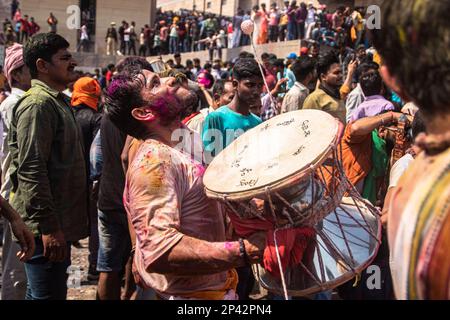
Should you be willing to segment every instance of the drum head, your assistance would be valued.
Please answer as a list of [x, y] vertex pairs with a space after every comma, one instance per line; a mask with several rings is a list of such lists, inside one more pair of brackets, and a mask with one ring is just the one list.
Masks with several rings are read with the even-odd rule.
[[246, 132], [233, 142], [224, 150], [217, 155], [206, 170], [203, 180], [206, 188], [207, 196], [214, 198], [221, 198], [226, 195], [229, 200], [243, 200], [261, 195], [266, 187], [270, 187], [273, 191], [279, 189], [305, 174], [305, 170], [309, 172], [310, 165], [319, 165], [326, 157], [337, 142], [339, 127], [339, 121], [325, 112], [317, 110], [300, 110], [282, 114], [271, 119]]
[[[294, 296], [304, 296], [327, 290], [331, 290], [348, 281], [367, 267], [376, 256], [381, 238], [381, 226], [379, 216], [362, 201], [344, 197], [340, 206], [332, 212], [322, 221], [315, 226], [317, 234], [312, 246], [305, 253], [301, 266], [284, 270], [288, 294]], [[260, 282], [262, 286], [272, 292], [283, 294], [281, 279], [275, 279], [259, 265], [253, 265], [254, 271], [256, 277]]]

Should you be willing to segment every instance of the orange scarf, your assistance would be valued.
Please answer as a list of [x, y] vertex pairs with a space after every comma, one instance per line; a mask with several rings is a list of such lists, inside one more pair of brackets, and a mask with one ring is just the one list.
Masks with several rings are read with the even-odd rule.
[[87, 77], [82, 77], [75, 82], [71, 100], [72, 107], [75, 107], [81, 104], [83, 104], [97, 111], [98, 100], [99, 100], [101, 93], [101, 89], [99, 83], [95, 79]]

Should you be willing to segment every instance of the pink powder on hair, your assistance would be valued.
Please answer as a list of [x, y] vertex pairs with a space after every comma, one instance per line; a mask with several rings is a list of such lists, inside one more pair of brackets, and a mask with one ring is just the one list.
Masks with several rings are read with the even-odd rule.
[[111, 84], [109, 86], [107, 90], [108, 95], [112, 95], [118, 90], [122, 88], [126, 85], [126, 82], [120, 79], [116, 79], [118, 80], [113, 80]]

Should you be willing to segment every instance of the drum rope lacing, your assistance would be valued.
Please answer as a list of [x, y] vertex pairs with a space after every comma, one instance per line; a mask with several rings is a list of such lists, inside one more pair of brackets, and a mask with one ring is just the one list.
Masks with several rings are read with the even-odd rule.
[[[343, 225], [350, 225], [342, 221], [335, 209], [340, 208], [345, 215], [366, 232], [380, 244], [379, 237], [368, 222], [360, 206], [365, 205], [371, 214], [381, 216], [380, 212], [368, 201], [363, 198], [347, 178], [342, 164], [338, 159], [342, 159], [342, 147], [338, 144], [331, 144], [328, 149], [327, 155], [322, 155], [318, 161], [307, 168], [301, 176], [304, 177], [308, 175], [311, 193], [311, 203], [301, 210], [293, 206], [277, 186], [266, 186], [263, 191], [267, 205], [266, 213], [270, 215], [275, 223], [273, 233], [277, 262], [280, 273], [282, 292], [285, 299], [289, 299], [289, 293], [293, 289], [288, 289], [286, 275], [282, 265], [277, 236], [278, 231], [299, 226], [309, 226], [315, 229], [322, 242], [315, 238], [315, 246], [320, 246], [329, 256], [334, 256], [339, 267], [343, 269], [341, 273], [350, 272], [351, 277], [356, 277], [357, 282], [360, 274], [355, 268], [361, 269], [354, 257], [349, 244], [351, 242], [344, 231]], [[250, 203], [246, 204], [241, 201], [229, 201], [227, 195], [218, 196], [234, 214], [243, 219], [252, 218], [267, 220], [263, 214], [257, 210], [252, 210]], [[318, 225], [325, 217], [334, 212], [335, 223], [339, 228], [348, 255], [341, 251]], [[299, 265], [304, 272], [314, 281], [320, 290], [327, 290], [326, 284], [324, 261], [321, 253], [318, 249], [318, 262], [320, 269], [320, 274], [315, 275], [301, 260]], [[359, 214], [360, 219], [356, 218], [340, 204], [345, 193], [350, 197]], [[331, 176], [330, 183], [326, 183], [324, 172]], [[323, 192], [317, 197], [315, 188], [322, 188]], [[289, 210], [277, 210], [281, 203]], [[324, 164], [330, 156], [331, 168], [327, 167], [330, 163]], [[256, 267], [259, 279], [264, 284], [260, 275], [258, 267]], [[278, 203], [274, 204], [274, 197]]]
[[[342, 255], [339, 250], [334, 244], [322, 231], [318, 230], [318, 234], [322, 240], [334, 254], [335, 256], [339, 257], [339, 265], [349, 271], [350, 271], [356, 282], [357, 282], [360, 277], [360, 273], [355, 270], [354, 266], [356, 262], [353, 257], [352, 252], [348, 244], [351, 241], [348, 239], [343, 231], [343, 224], [335, 210], [331, 210], [336, 217], [337, 222], [336, 223], [341, 231], [347, 251], [350, 257], [349, 261], [346, 256]], [[366, 200], [360, 196], [352, 184], [348, 182], [345, 176], [343, 182], [347, 185], [348, 192], [352, 196], [354, 205], [357, 209], [365, 224], [365, 226], [349, 212], [344, 207], [340, 206], [340, 209], [361, 228], [362, 228], [379, 243], [381, 242], [370, 227], [370, 225], [365, 218], [360, 207], [361, 204], [364, 204], [370, 208], [370, 212], [379, 215], [379, 211]], [[307, 267], [301, 261], [300, 266], [305, 272], [322, 290], [326, 290], [326, 289], [315, 275], [309, 271]], [[286, 278], [283, 268], [282, 270], [281, 259], [278, 263], [280, 270], [282, 284], [283, 294], [286, 299], [288, 299], [288, 291], [286, 283]], [[324, 269], [322, 257], [320, 253], [318, 257], [320, 268], [320, 274], [323, 282], [325, 282]], [[276, 231], [291, 227], [289, 226], [286, 226], [276, 229]], [[277, 258], [280, 259], [278, 249], [276, 245]], [[326, 248], [316, 240], [322, 248], [328, 252]], [[276, 243], [276, 233], [274, 230], [274, 238]], [[276, 193], [275, 193], [281, 199], [283, 198]]]
[[289, 298], [286, 284], [285, 279], [285, 277], [281, 261], [281, 258], [279, 252], [277, 238], [276, 234], [278, 230], [279, 229], [274, 229], [273, 236], [274, 234], [274, 241], [277, 258], [278, 265], [280, 272], [280, 276], [282, 284], [284, 296], [285, 300], [289, 300]]

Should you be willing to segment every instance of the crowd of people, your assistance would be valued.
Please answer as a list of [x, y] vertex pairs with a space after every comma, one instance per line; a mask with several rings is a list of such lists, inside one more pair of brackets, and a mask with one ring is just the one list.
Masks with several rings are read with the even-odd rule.
[[[34, 17], [22, 13], [19, 1], [13, 0], [11, 3], [11, 18], [6, 18], [3, 22], [3, 32], [0, 33], [0, 44], [8, 46], [14, 43], [18, 43], [22, 44], [26, 42], [28, 38], [40, 32], [42, 27], [36, 22]], [[91, 12], [85, 9], [81, 14], [81, 24], [78, 34], [79, 32], [78, 42], [76, 46], [76, 51], [90, 52], [91, 37], [91, 33], [95, 30], [89, 30], [88, 27]], [[57, 33], [58, 20], [54, 14], [50, 12], [46, 20], [48, 27], [48, 32]]]
[[[326, 5], [314, 6], [311, 2], [306, 5], [303, 1], [299, 4], [294, 0], [290, 3], [285, 0], [284, 7], [280, 8], [273, 2], [268, 9], [265, 3], [254, 6], [252, 10], [246, 12], [239, 7], [234, 17], [219, 16], [215, 14], [183, 9], [177, 12], [165, 11], [159, 8], [156, 15], [156, 21], [154, 25], [146, 24], [138, 29], [134, 21], [128, 22], [123, 20], [118, 28], [115, 22], [111, 22], [107, 30], [105, 37], [107, 55], [129, 55], [152, 56], [205, 50], [216, 51], [220, 59], [222, 49], [250, 45], [250, 37], [242, 32], [240, 27], [243, 21], [252, 20], [255, 24], [255, 30], [252, 36], [255, 44], [301, 39], [335, 47], [345, 46], [355, 48], [360, 44], [368, 41], [365, 36], [364, 7], [339, 7], [333, 12], [329, 12]], [[7, 44], [11, 44], [15, 42], [22, 43], [31, 36], [39, 32], [41, 28], [36, 22], [34, 18], [22, 13], [18, 1], [13, 1], [11, 5], [11, 20], [6, 18], [3, 24], [3, 37], [0, 42]], [[83, 12], [76, 50], [88, 52], [92, 49], [92, 35], [95, 30], [89, 30], [88, 16]], [[47, 20], [49, 32], [57, 32], [58, 19], [51, 12]]]
[[[27, 42], [28, 38], [36, 34], [41, 30], [41, 26], [35, 21], [34, 17], [22, 13], [19, 1], [15, 0], [12, 0], [10, 5], [11, 11], [11, 18], [6, 18], [3, 22], [3, 31], [0, 35], [0, 43], [8, 46], [14, 43], [22, 43]], [[57, 33], [57, 28], [58, 20], [51, 11], [47, 19], [48, 31], [50, 32]]]
[[326, 5], [321, 5], [316, 8], [311, 2], [306, 5], [303, 1], [299, 4], [294, 0], [290, 3], [285, 0], [284, 7], [280, 8], [273, 2], [268, 9], [265, 3], [253, 7], [252, 11], [245, 11], [239, 8], [233, 17], [220, 16], [210, 13], [204, 13], [193, 10], [181, 10], [177, 12], [158, 10], [155, 23], [152, 27], [148, 24], [137, 30], [135, 22], [122, 21], [120, 26], [116, 31], [116, 23], [112, 22], [106, 33], [107, 55], [118, 53], [124, 55], [138, 52], [142, 56], [153, 56], [163, 54], [171, 54], [204, 50], [217, 50], [220, 58], [222, 49], [250, 45], [250, 37], [242, 32], [241, 23], [247, 20], [253, 20], [256, 26], [251, 39], [257, 44], [300, 39], [327, 45], [337, 48], [343, 46], [355, 48], [363, 43], [367, 43], [365, 28], [365, 11], [363, 7], [352, 8], [340, 6], [333, 12], [329, 12]]
[[[450, 126], [448, 75], [449, 30], [438, 26], [445, 25], [450, 3], [426, 0], [419, 14], [415, 5], [423, 0], [384, 1], [382, 8], [383, 29], [371, 31], [370, 43], [366, 47], [357, 31], [355, 46], [333, 46], [329, 43], [315, 42], [284, 58], [265, 52], [259, 58], [244, 50], [231, 61], [213, 60], [202, 65], [199, 59], [182, 61], [182, 54], [174, 50], [174, 59], [154, 64], [139, 56], [130, 56], [91, 75], [78, 72], [67, 41], [56, 33], [42, 33], [29, 38], [23, 45], [16, 43], [7, 48], [4, 70], [6, 80], [0, 106], [3, 133], [1, 211], [5, 218], [2, 263], [2, 299], [67, 299], [67, 269], [71, 263], [71, 246], [89, 236], [89, 280], [98, 281], [97, 299], [189, 299], [246, 300], [256, 284], [250, 265], [262, 262], [268, 234], [261, 230], [243, 238], [236, 235], [223, 204], [206, 196], [202, 177], [210, 162], [241, 134], [280, 114], [305, 109], [321, 110], [333, 116], [345, 127], [340, 143], [342, 151], [340, 158], [345, 175], [362, 197], [380, 209], [383, 228], [381, 246], [373, 263], [382, 269], [382, 287], [368, 289], [365, 281], [349, 282], [335, 289], [340, 299], [449, 299], [450, 266], [446, 249], [450, 244]], [[309, 26], [294, 28], [288, 18], [287, 37], [306, 37]], [[337, 26], [351, 10], [343, 9], [330, 20]], [[331, 291], [308, 298], [331, 299]], [[256, 198], [255, 207], [264, 208], [264, 201]], [[173, 50], [186, 42], [172, 41]], [[269, 292], [269, 299], [278, 299], [277, 293]], [[404, 126], [405, 135], [396, 134]]]

